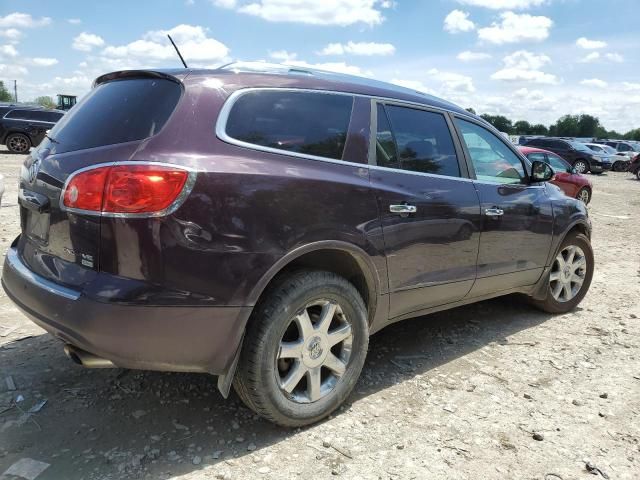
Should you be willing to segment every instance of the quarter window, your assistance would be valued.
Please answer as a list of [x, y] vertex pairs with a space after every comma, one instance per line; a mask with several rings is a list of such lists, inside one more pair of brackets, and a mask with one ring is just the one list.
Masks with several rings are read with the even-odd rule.
[[[384, 138], [395, 142], [396, 155], [401, 169], [417, 172], [459, 177], [460, 173], [459, 165], [450, 131], [444, 116], [439, 113], [404, 107], [388, 105], [385, 108], [393, 134]], [[391, 148], [391, 142], [387, 140], [388, 148]], [[379, 126], [378, 133], [381, 134]]]
[[505, 184], [524, 183], [525, 173], [521, 160], [501, 139], [483, 127], [461, 119], [456, 119], [457, 125], [461, 132], [475, 170], [476, 176], [479, 180]]
[[226, 134], [231, 138], [255, 145], [286, 151], [334, 159], [342, 159], [353, 103], [353, 96], [301, 91], [258, 90], [246, 93], [238, 98], [231, 108], [226, 125]]

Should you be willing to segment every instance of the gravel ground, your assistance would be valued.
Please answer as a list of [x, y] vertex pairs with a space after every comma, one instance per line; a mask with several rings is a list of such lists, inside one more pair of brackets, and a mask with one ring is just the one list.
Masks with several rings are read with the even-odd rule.
[[[60, 344], [26, 319], [0, 290], [0, 473], [7, 471], [3, 479], [22, 471], [25, 478], [51, 479], [204, 478], [294, 478], [405, 479], [413, 478], [570, 480], [595, 478], [640, 479], [640, 233], [640, 183], [624, 172], [591, 177], [596, 187], [590, 211], [594, 227], [593, 240], [597, 264], [591, 290], [579, 308], [569, 314], [554, 316], [543, 314], [510, 296], [392, 325], [373, 337], [362, 378], [343, 408], [327, 421], [307, 429], [285, 430], [254, 416], [234, 395], [225, 402], [215, 388], [215, 378], [206, 375], [83, 369], [67, 360]], [[4, 252], [19, 231], [16, 182], [22, 157], [0, 152], [0, 172], [5, 176], [8, 189], [0, 212], [0, 252]], [[47, 400], [37, 413], [27, 412]]]

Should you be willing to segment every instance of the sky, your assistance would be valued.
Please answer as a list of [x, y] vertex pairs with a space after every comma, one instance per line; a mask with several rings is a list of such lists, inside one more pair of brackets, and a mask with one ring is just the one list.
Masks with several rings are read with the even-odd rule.
[[129, 68], [180, 67], [180, 62], [165, 36], [169, 32], [179, 46], [189, 66], [214, 67], [233, 61], [263, 61], [313, 67], [376, 78], [433, 94], [482, 113], [505, 115], [512, 119], [550, 125], [562, 115], [586, 113], [598, 116], [605, 127], [623, 132], [640, 127], [640, 0], [196, 0], [112, 1], [65, 0], [0, 0], [0, 79], [10, 88], [17, 79], [19, 99], [27, 101], [41, 95], [74, 94], [81, 96], [90, 90], [93, 79], [106, 72]]

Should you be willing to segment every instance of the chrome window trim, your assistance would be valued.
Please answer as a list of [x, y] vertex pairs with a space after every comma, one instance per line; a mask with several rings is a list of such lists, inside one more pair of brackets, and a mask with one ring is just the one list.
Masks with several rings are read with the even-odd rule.
[[445, 109], [421, 103], [401, 100], [385, 97], [340, 91], [303, 88], [281, 87], [249, 87], [237, 90], [230, 95], [225, 101], [219, 113], [215, 127], [215, 132], [217, 137], [226, 143], [258, 151], [314, 160], [350, 165], [375, 167], [366, 163], [348, 162], [331, 158], [306, 154], [273, 148], [254, 144], [242, 141], [229, 136], [226, 132], [226, 125], [230, 111], [237, 100], [244, 94], [256, 91], [268, 91], [301, 92], [350, 96], [356, 98], [364, 98], [384, 102], [393, 102], [402, 106], [409, 106], [423, 109], [427, 108], [437, 112], [445, 114], [450, 111]]
[[[60, 210], [70, 213], [111, 218], [154, 218], [166, 216], [175, 212], [184, 202], [193, 189], [197, 179], [198, 170], [189, 167], [163, 162], [133, 161], [124, 161], [120, 162], [109, 162], [92, 165], [75, 171], [67, 177], [60, 194], [59, 203]], [[121, 166], [123, 165], [145, 165], [169, 167], [187, 171], [188, 176], [181, 192], [171, 204], [163, 210], [157, 212], [143, 213], [118, 213], [97, 211], [66, 207], [63, 202], [64, 200], [64, 194], [71, 180], [77, 175], [84, 172], [99, 168], [113, 166]]]
[[31, 284], [44, 290], [52, 294], [74, 301], [80, 297], [80, 292], [61, 286], [34, 273], [22, 262], [15, 248], [10, 248], [5, 256], [9, 267], [16, 271], [21, 277]]

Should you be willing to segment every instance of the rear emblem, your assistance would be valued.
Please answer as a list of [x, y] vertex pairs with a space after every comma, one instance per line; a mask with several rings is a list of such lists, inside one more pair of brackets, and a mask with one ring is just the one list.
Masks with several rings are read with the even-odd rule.
[[39, 159], [35, 159], [29, 167], [28, 170], [28, 179], [29, 183], [33, 184], [35, 181], [37, 177], [39, 171], [40, 165], [40, 161]]

